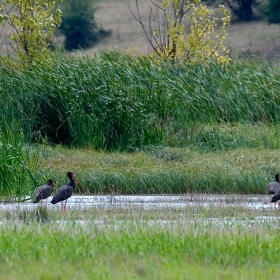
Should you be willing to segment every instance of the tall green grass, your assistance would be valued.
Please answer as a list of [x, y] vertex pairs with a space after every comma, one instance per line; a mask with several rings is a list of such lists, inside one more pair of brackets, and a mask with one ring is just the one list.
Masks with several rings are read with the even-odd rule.
[[70, 149], [57, 146], [49, 149], [40, 169], [40, 173], [45, 176], [53, 178], [58, 185], [63, 184], [67, 181], [66, 174], [68, 170], [72, 170], [79, 180], [75, 193], [92, 194], [190, 194], [205, 193], [230, 194], [265, 194], [267, 182], [274, 181], [274, 174], [279, 172], [280, 161], [279, 156], [279, 150], [257, 149], [239, 149], [210, 152], [200, 152], [193, 149], [186, 148], [150, 147], [145, 150], [131, 153], [119, 152], [102, 153], [89, 149]]
[[[100, 170], [81, 172], [84, 184], [79, 190], [84, 192], [107, 193], [148, 193], [222, 192], [255, 193], [263, 192], [264, 178], [272, 177], [279, 169], [267, 161], [258, 169], [247, 170], [244, 167], [230, 170], [227, 165], [210, 167], [202, 162], [198, 168], [175, 167], [180, 161], [176, 154], [157, 149], [154, 147], [176, 147], [185, 148], [203, 153], [216, 153], [242, 149], [280, 149], [279, 119], [280, 114], [279, 81], [280, 74], [279, 67], [262, 60], [257, 61], [241, 59], [236, 59], [226, 66], [215, 64], [190, 66], [163, 62], [156, 64], [144, 57], [131, 57], [112, 52], [93, 57], [77, 58], [56, 55], [54, 66], [39, 65], [31, 70], [20, 72], [0, 67], [0, 123], [3, 148], [0, 153], [3, 164], [1, 168], [0, 196], [25, 196], [29, 189], [44, 183], [41, 181], [54, 176], [57, 182], [63, 184], [69, 167], [57, 171], [57, 165], [46, 162], [44, 168], [39, 168], [41, 152], [31, 144], [38, 143], [59, 143], [69, 147], [79, 147], [107, 151], [141, 151], [149, 153], [154, 157], [173, 162], [175, 166], [164, 165], [138, 170]], [[69, 166], [75, 171], [75, 165], [70, 162]]]
[[[223, 145], [232, 135], [219, 136], [220, 125], [248, 124], [253, 129], [260, 125], [271, 126], [274, 133], [274, 126], [279, 122], [280, 102], [278, 91], [280, 68], [265, 61], [234, 60], [228, 67], [212, 63], [206, 66], [200, 65], [196, 66], [178, 65], [166, 62], [155, 64], [143, 57], [130, 57], [112, 52], [91, 58], [77, 58], [57, 56], [55, 65], [51, 69], [43, 65], [29, 71], [20, 73], [5, 69], [0, 69], [0, 86], [1, 90], [0, 115], [7, 115], [19, 121], [28, 141], [32, 141], [34, 131], [38, 131], [51, 142], [82, 147], [90, 147], [103, 150], [129, 150], [149, 144], [177, 145], [186, 146], [190, 144], [202, 148], [207, 141], [215, 149], [224, 149]], [[279, 141], [273, 145], [279, 148]], [[235, 146], [240, 145], [237, 138]], [[209, 125], [214, 127], [209, 130]], [[271, 147], [271, 143], [266, 144]]]
[[0, 196], [7, 200], [14, 199], [18, 201], [24, 200], [25, 196], [32, 193], [37, 183], [36, 176], [40, 163], [39, 151], [34, 149], [26, 144], [25, 138], [18, 123], [14, 122], [11, 127], [6, 123], [1, 123], [0, 128]]

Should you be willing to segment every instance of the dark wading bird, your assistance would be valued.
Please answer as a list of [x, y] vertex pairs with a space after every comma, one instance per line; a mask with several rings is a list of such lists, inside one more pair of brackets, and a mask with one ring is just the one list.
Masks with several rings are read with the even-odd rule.
[[[267, 194], [270, 195], [274, 195], [270, 201], [270, 203], [274, 203], [276, 207], [276, 203], [279, 199], [280, 201], [280, 184], [279, 180], [280, 180], [278, 172], [276, 175], [275, 173], [275, 181], [268, 183], [267, 188]], [[278, 207], [280, 206], [278, 203]]]
[[267, 188], [267, 193], [268, 195], [280, 193], [280, 189], [279, 174], [276, 174], [275, 177], [275, 181], [268, 183]]
[[[273, 203], [275, 203], [276, 206], [276, 202], [280, 200], [280, 193], [277, 194], [275, 194], [272, 198], [270, 202]], [[278, 204], [278, 208], [280, 208], [280, 201]]]
[[55, 185], [52, 179], [48, 179], [46, 185], [43, 185], [37, 188], [37, 190], [35, 192], [35, 198], [33, 202], [36, 203], [37, 203], [42, 200], [47, 198], [51, 195], [54, 190]]
[[[66, 207], [67, 199], [71, 197], [74, 189], [75, 189], [75, 181], [77, 181], [77, 180], [73, 173], [68, 171], [67, 176], [70, 180], [70, 182], [69, 183], [58, 188], [58, 189], [51, 202], [53, 204], [57, 204], [55, 203], [61, 202], [61, 208], [63, 212], [66, 211]], [[65, 201], [64, 203], [62, 202]]]

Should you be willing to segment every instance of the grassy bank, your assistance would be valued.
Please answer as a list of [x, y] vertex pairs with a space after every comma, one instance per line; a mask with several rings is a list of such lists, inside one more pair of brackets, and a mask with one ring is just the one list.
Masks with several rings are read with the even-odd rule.
[[114, 194], [169, 194], [192, 193], [219, 193], [262, 194], [266, 193], [266, 184], [274, 179], [274, 175], [279, 169], [279, 150], [255, 149], [234, 149], [229, 151], [209, 152], [200, 152], [187, 148], [153, 147], [131, 153], [125, 152], [115, 152], [107, 153], [84, 149], [70, 149], [59, 146], [53, 148], [46, 146], [41, 154], [42, 165], [39, 170], [39, 179], [52, 177], [59, 186], [67, 181], [66, 174], [68, 170], [73, 171], [79, 180], [77, 187], [77, 193]]
[[145, 149], [132, 152], [99, 152], [92, 149], [65, 148], [61, 146], [38, 145], [30, 147], [23, 146], [23, 154], [19, 152], [11, 156], [12, 149], [6, 151], [5, 163], [10, 158], [9, 165], [2, 164], [2, 175], [4, 179], [1, 183], [1, 197], [8, 201], [17, 196], [19, 200], [24, 199], [25, 195], [32, 195], [36, 187], [46, 183], [48, 178], [52, 178], [58, 186], [65, 184], [67, 180], [66, 173], [70, 170], [75, 174], [79, 181], [75, 193], [92, 194], [169, 194], [200, 193], [235, 194], [266, 194], [266, 183], [274, 180], [274, 174], [279, 172], [280, 163], [279, 156], [279, 149], [237, 149], [209, 152], [203, 152], [190, 148], [179, 148], [150, 146]]

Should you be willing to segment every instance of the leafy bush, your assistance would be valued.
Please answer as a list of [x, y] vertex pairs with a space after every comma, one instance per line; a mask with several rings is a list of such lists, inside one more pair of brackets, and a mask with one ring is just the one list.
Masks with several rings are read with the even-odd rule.
[[[4, 25], [8, 25], [11, 30], [12, 49], [16, 54], [21, 63], [21, 65], [13, 61], [13, 55], [9, 51], [8, 56], [1, 57], [2, 62], [8, 67], [14, 65], [17, 67], [30, 68], [35, 65], [43, 62], [49, 65], [51, 62], [49, 54], [48, 56], [50, 43], [53, 38], [55, 30], [61, 23], [61, 11], [55, 8], [57, 4], [60, 0], [49, 1], [39, 0], [12, 0], [8, 1], [4, 1], [4, 4], [0, 3], [0, 23]], [[2, 29], [0, 36], [6, 36]]]
[[92, 0], [85, 0], [81, 1], [77, 0], [68, 0], [63, 7], [63, 12], [62, 23], [59, 29], [62, 34], [65, 35], [65, 49], [70, 51], [74, 49], [81, 48], [87, 48], [93, 45], [99, 41], [102, 37], [110, 34], [110, 32], [98, 27], [97, 23], [95, 21], [94, 15], [96, 11]]
[[265, 7], [264, 12], [267, 18], [269, 23], [280, 23], [280, 1], [278, 0], [269, 0]]
[[166, 0], [156, 3], [151, 0], [152, 6], [150, 9], [155, 9], [158, 16], [154, 18], [150, 15], [147, 22], [144, 20], [139, 8], [138, 0], [135, 0], [136, 12], [132, 12], [132, 4], [128, 4], [131, 12], [135, 19], [140, 25], [143, 31], [145, 37], [149, 45], [153, 51], [152, 58], [163, 60], [168, 59], [179, 62], [190, 63], [205, 63], [214, 58], [223, 63], [230, 61], [228, 54], [229, 50], [225, 45], [229, 25], [231, 17], [230, 13], [223, 5], [219, 5], [219, 12], [210, 9], [199, 0], [190, 1], [180, 0]]

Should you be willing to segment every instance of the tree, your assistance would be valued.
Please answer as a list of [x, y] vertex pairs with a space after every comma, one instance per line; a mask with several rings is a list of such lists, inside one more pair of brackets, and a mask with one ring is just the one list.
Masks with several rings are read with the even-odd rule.
[[268, 0], [268, 2], [264, 8], [264, 13], [267, 18], [268, 22], [271, 23], [280, 23], [280, 0]]
[[96, 9], [93, 4], [94, 0], [67, 0], [62, 8], [63, 12], [62, 23], [59, 29], [61, 33], [65, 36], [65, 41], [64, 45], [66, 50], [71, 50], [79, 48], [87, 48], [93, 45], [98, 42], [101, 37], [108, 35], [112, 32], [106, 31], [99, 27], [95, 21], [94, 15], [96, 11]]
[[[55, 30], [60, 24], [62, 15], [61, 11], [56, 8], [57, 3], [63, 0], [8, 0], [0, 6], [0, 23], [9, 25], [12, 29], [12, 33], [11, 37], [13, 44], [10, 45], [20, 60], [23, 67], [29, 68], [38, 63], [48, 62], [51, 57], [47, 55], [49, 52], [49, 45], [53, 38]], [[10, 59], [2, 56], [1, 58], [3, 63], [7, 65], [12, 63]]]
[[225, 2], [231, 10], [238, 18], [241, 21], [249, 21], [252, 19], [253, 15], [253, 5], [255, 4], [255, 0], [225, 0]]
[[[195, 62], [201, 63], [207, 61], [210, 57], [215, 57], [218, 61], [223, 62], [229, 61], [228, 53], [229, 51], [224, 45], [227, 34], [227, 29], [230, 22], [230, 12], [221, 4], [219, 8], [219, 13], [216, 13], [198, 0], [192, 2], [185, 0], [162, 0], [156, 3], [151, 0], [152, 5], [148, 18], [148, 22], [145, 22], [139, 8], [139, 1], [135, 0], [136, 11], [135, 13], [127, 0], [127, 3], [132, 14], [136, 20], [141, 26], [144, 32], [144, 35], [149, 45], [153, 51], [153, 55], [161, 58], [167, 58], [176, 61], [181, 61], [186, 63]], [[154, 7], [156, 12], [152, 11]]]

